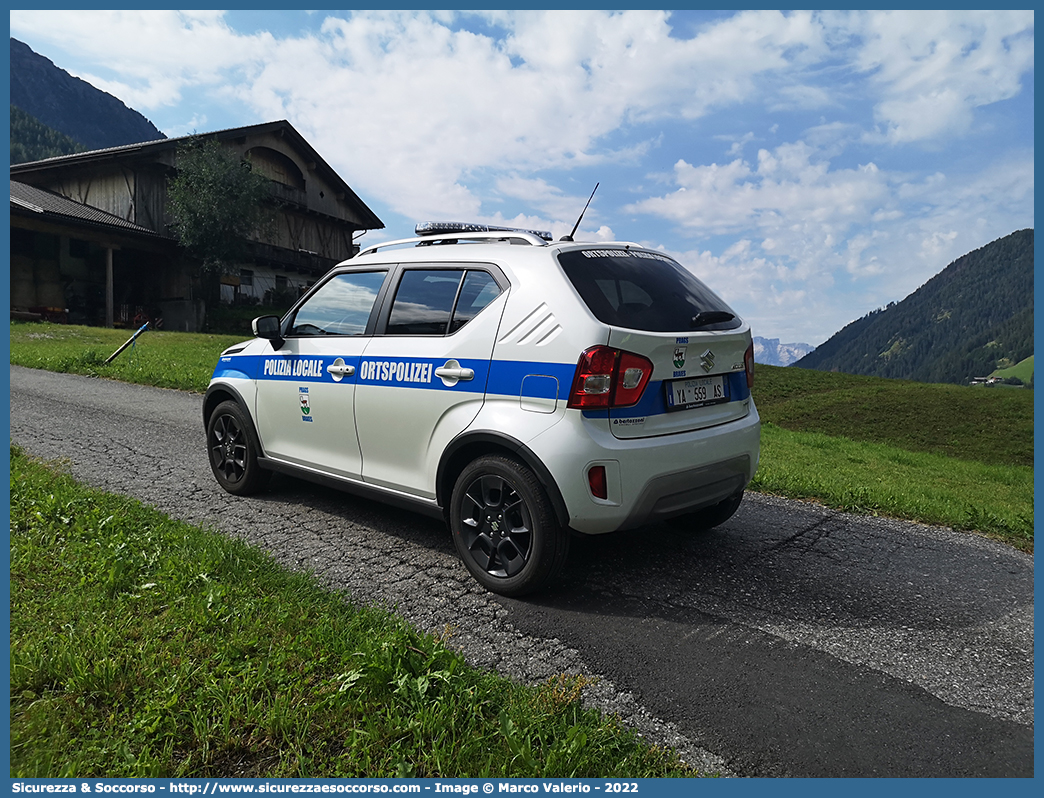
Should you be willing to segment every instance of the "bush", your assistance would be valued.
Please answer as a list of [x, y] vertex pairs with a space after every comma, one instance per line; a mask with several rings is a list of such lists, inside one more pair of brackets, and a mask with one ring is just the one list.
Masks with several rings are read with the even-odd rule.
[[291, 305], [287, 303], [282, 305], [228, 305], [222, 304], [212, 308], [208, 308], [204, 332], [212, 334], [252, 336], [251, 321], [259, 316], [270, 315], [283, 316]]

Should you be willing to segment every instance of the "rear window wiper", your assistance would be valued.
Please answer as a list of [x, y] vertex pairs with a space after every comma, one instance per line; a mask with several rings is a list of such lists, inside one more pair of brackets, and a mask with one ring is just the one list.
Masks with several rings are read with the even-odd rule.
[[692, 317], [690, 324], [690, 328], [697, 328], [707, 326], [718, 323], [728, 322], [735, 319], [735, 315], [727, 311], [715, 310], [701, 311]]

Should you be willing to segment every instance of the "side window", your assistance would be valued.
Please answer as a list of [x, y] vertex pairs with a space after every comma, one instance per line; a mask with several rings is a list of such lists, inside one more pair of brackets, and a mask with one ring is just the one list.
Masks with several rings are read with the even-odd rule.
[[433, 269], [429, 270], [408, 270], [404, 273], [392, 304], [386, 331], [390, 335], [417, 335], [440, 336], [455, 332], [469, 322], [487, 305], [500, 294], [501, 289], [489, 273], [475, 270]]
[[364, 335], [369, 317], [387, 272], [382, 271], [339, 274], [332, 278], [318, 289], [297, 311], [286, 334], [292, 336], [344, 335]]
[[482, 271], [468, 271], [456, 305], [450, 331], [454, 333], [476, 316], [482, 309], [496, 298], [501, 292], [500, 288], [491, 275]]
[[408, 270], [403, 274], [391, 308], [386, 331], [388, 335], [445, 335], [463, 275], [462, 270]]

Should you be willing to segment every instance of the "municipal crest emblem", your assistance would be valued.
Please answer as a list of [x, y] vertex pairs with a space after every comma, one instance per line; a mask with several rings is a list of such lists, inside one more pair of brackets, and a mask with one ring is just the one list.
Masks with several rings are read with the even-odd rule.
[[675, 348], [673, 361], [675, 368], [680, 369], [684, 367], [686, 356], [686, 347], [680, 346]]

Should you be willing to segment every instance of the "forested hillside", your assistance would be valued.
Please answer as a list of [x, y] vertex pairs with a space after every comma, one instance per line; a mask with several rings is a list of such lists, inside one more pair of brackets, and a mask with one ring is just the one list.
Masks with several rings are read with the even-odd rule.
[[99, 149], [166, 138], [163, 134], [141, 114], [127, 107], [122, 101], [57, 67], [48, 59], [36, 53], [24, 43], [12, 38], [10, 42], [10, 103], [31, 115], [45, 125], [71, 138], [88, 149]]
[[1033, 256], [1034, 230], [1020, 230], [959, 258], [904, 300], [873, 312], [847, 326], [794, 365], [798, 367], [882, 377], [963, 384], [1033, 355]]
[[17, 164], [66, 155], [87, 150], [86, 148], [67, 136], [52, 129], [18, 107], [11, 105], [10, 110], [10, 164]]

